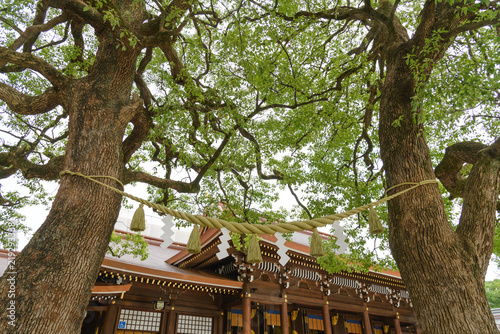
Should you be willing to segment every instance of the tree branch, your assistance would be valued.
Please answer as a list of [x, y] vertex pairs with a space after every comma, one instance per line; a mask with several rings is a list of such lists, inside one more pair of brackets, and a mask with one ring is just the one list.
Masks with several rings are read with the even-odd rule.
[[8, 48], [14, 51], [18, 49], [25, 44], [24, 52], [29, 52], [36, 39], [41, 32], [48, 31], [52, 29], [57, 25], [63, 23], [67, 21], [67, 17], [63, 14], [52, 19], [46, 23], [42, 24], [34, 25], [27, 28]]
[[124, 160], [126, 164], [135, 152], [139, 149], [143, 142], [147, 137], [150, 130], [153, 126], [153, 122], [151, 118], [146, 113], [144, 107], [142, 111], [138, 111], [134, 117], [130, 122], [135, 126], [129, 136], [124, 140], [123, 144], [123, 148]]
[[23, 66], [38, 72], [44, 76], [48, 80], [49, 80], [56, 89], [61, 89], [68, 88], [70, 80], [66, 77], [54, 67], [50, 64], [41, 58], [31, 54], [27, 53], [19, 53], [4, 47], [0, 47], [0, 63], [7, 62], [17, 65]]
[[51, 159], [44, 165], [40, 165], [33, 163], [27, 159], [24, 148], [16, 148], [9, 152], [4, 152], [0, 153], [0, 167], [6, 167], [0, 174], [0, 178], [4, 178], [12, 175], [14, 171], [20, 170], [25, 178], [28, 179], [37, 178], [45, 180], [55, 180], [59, 179], [59, 172], [63, 170], [64, 156], [57, 156]]
[[[39, 1], [36, 7], [36, 13], [31, 26], [35, 26], [43, 24], [45, 20], [47, 12], [48, 7], [49, 8], [48, 4], [44, 1]], [[27, 38], [24, 43], [23, 52], [28, 52], [29, 54], [32, 50], [32, 47], [38, 38], [40, 31], [39, 31], [32, 34], [28, 34]], [[28, 29], [30, 28], [29, 26]]]
[[308, 219], [313, 219], [313, 217], [308, 209], [300, 200], [294, 191], [291, 185], [292, 184], [287, 184], [288, 187], [291, 193], [295, 199], [296, 201], [302, 208], [306, 213], [308, 217]]
[[283, 180], [283, 175], [280, 173], [275, 172], [275, 174], [267, 175], [262, 172], [262, 162], [260, 150], [260, 146], [258, 142], [253, 135], [248, 132], [244, 128], [240, 127], [239, 130], [240, 134], [245, 138], [252, 142], [255, 148], [256, 157], [257, 171], [258, 174], [261, 179], [268, 180], [272, 179], [279, 180]]
[[50, 6], [60, 9], [64, 11], [68, 11], [77, 16], [97, 30], [101, 30], [104, 25], [104, 20], [102, 15], [99, 11], [92, 7], [88, 3], [81, 0], [46, 0]]
[[[338, 20], [336, 21], [346, 20], [350, 21], [355, 20], [366, 20], [374, 17], [370, 15], [369, 11], [362, 8], [339, 7], [323, 11], [317, 12], [300, 11], [291, 16], [279, 12], [275, 12], [276, 15], [284, 19], [284, 20], [293, 22], [299, 18], [324, 19], [329, 20]], [[264, 7], [260, 6], [262, 8], [269, 10]]]
[[4, 22], [4, 23], [12, 28], [21, 35], [22, 33], [23, 35], [23, 31], [14, 24], [7, 19], [2, 16], [0, 16], [0, 21]]
[[476, 162], [479, 151], [487, 148], [487, 145], [475, 142], [462, 142], [450, 146], [446, 149], [445, 154], [441, 162], [436, 166], [435, 171], [436, 176], [447, 190], [450, 194], [450, 199], [461, 197], [463, 197], [464, 186], [466, 179], [460, 173], [465, 163], [473, 164]]
[[82, 63], [84, 62], [83, 53], [84, 55], [85, 45], [83, 36], [83, 32], [84, 22], [74, 17], [71, 23], [71, 31], [73, 38], [75, 46], [79, 48], [81, 50], [80, 51], [76, 57], [77, 58], [71, 61], [73, 62], [78, 62]]
[[[472, 22], [477, 15], [475, 10], [471, 10], [461, 11], [465, 7], [477, 6], [475, 3], [465, 2], [462, 4], [458, 2], [453, 5], [445, 1], [439, 2], [431, 0], [427, 0], [421, 13], [422, 20], [418, 26], [412, 39], [413, 43], [421, 50], [425, 47], [428, 39], [431, 38], [433, 33], [438, 32], [441, 39], [440, 44], [440, 48], [430, 54], [427, 52], [420, 56], [436, 61], [440, 59], [448, 47], [450, 41], [460, 33], [471, 30], [478, 29], [485, 26], [497, 24], [500, 21], [498, 17], [482, 21]], [[492, 2], [491, 7], [496, 6], [496, 2]], [[428, 71], [433, 67], [431, 66]]]
[[474, 275], [483, 279], [489, 264], [489, 260], [493, 249], [493, 245], [498, 197], [499, 176], [500, 164], [500, 138], [490, 146], [478, 152], [476, 160], [467, 180], [464, 189], [464, 201], [459, 224], [456, 231], [461, 238], [464, 246], [464, 254], [470, 255], [471, 260], [477, 263], [477, 271]]
[[232, 136], [234, 132], [229, 132], [231, 133], [226, 134], [223, 140], [217, 149], [206, 164], [200, 169], [196, 178], [193, 182], [199, 184], [199, 183], [205, 174], [213, 164], [219, 157]]
[[425, 39], [429, 36], [434, 25], [435, 20], [435, 16], [436, 2], [433, 0], [427, 0], [425, 3], [423, 8], [420, 14], [421, 19], [420, 23], [417, 27], [414, 35], [412, 39], [415, 43], [417, 45], [421, 46], [425, 45]]
[[500, 18], [496, 17], [498, 18], [493, 19], [475, 22], [472, 22], [459, 26], [456, 28], [443, 35], [444, 39], [448, 41], [452, 38], [456, 37], [459, 34], [468, 31], [476, 30], [486, 26], [492, 26], [497, 24], [500, 22]]
[[60, 100], [59, 95], [54, 88], [50, 88], [40, 95], [36, 96], [29, 96], [21, 93], [7, 84], [0, 83], [0, 100], [6, 101], [6, 103], [13, 112], [23, 115], [35, 115], [44, 113], [50, 111], [60, 104]]
[[195, 182], [188, 183], [184, 182], [167, 179], [163, 179], [149, 174], [141, 171], [136, 171], [126, 170], [124, 174], [124, 185], [133, 182], [139, 182], [149, 184], [158, 188], [162, 189], [166, 189], [170, 188], [175, 190], [181, 193], [195, 193], [199, 192], [200, 188], [199, 184]]
[[169, 62], [171, 67], [171, 74], [177, 84], [184, 85], [186, 82], [186, 76], [184, 72], [184, 66], [179, 57], [171, 42], [166, 42], [161, 44], [160, 48]]

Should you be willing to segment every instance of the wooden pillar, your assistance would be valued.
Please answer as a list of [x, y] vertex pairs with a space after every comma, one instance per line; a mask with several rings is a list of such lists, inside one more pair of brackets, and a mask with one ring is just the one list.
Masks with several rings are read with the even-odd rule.
[[222, 308], [223, 300], [222, 295], [218, 294], [217, 294], [215, 298], [215, 302], [216, 302], [220, 313], [219, 314], [218, 316], [214, 317], [214, 329], [213, 333], [216, 334], [223, 334], [224, 324], [224, 311]]
[[332, 334], [332, 328], [330, 318], [330, 314], [328, 304], [325, 304], [323, 307], [323, 311], [324, 329], [324, 333], [327, 334]]
[[161, 325], [160, 328], [162, 333], [167, 333], [167, 328], [168, 324], [167, 320], [169, 312], [166, 311], [166, 308], [169, 306], [166, 306], [162, 313], [161, 321]]
[[172, 306], [170, 311], [168, 312], [167, 323], [167, 333], [175, 333], [175, 328], [176, 314], [174, 306]]
[[421, 334], [421, 332], [418, 324], [415, 324], [415, 326], [416, 334]]
[[242, 299], [242, 307], [243, 327], [243, 334], [251, 334], [251, 301], [249, 297], [245, 295]]
[[223, 322], [224, 320], [223, 313], [221, 310], [221, 314], [215, 317], [215, 328], [216, 326], [214, 333], [217, 334], [223, 334]]
[[280, 310], [281, 315], [280, 320], [281, 318], [281, 333], [288, 334], [289, 332], [288, 312], [287, 302], [285, 302], [281, 304], [281, 312]]
[[399, 315], [397, 315], [397, 316], [394, 320], [394, 325], [396, 332], [396, 334], [402, 334], [402, 331], [400, 325]]
[[365, 333], [368, 334], [373, 334], [368, 311], [369, 310], [368, 307], [365, 307], [364, 311], [363, 309], [363, 317], [365, 328]]
[[116, 304], [109, 304], [107, 308], [104, 320], [104, 324], [102, 329], [102, 333], [105, 334], [113, 334], [115, 329], [115, 326], [117, 319], [119, 309]]

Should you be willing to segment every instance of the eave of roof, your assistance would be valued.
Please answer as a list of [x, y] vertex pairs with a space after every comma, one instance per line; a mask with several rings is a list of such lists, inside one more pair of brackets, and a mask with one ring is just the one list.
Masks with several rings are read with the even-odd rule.
[[94, 295], [105, 294], [119, 294], [124, 293], [129, 291], [132, 286], [132, 284], [128, 284], [126, 285], [95, 285], [92, 290], [92, 294]]
[[[208, 228], [204, 233], [200, 235], [200, 240], [201, 246], [202, 248], [223, 233], [218, 229]], [[185, 249], [184, 249], [172, 257], [166, 260], [165, 262], [169, 264], [177, 264], [183, 261], [192, 256], [194, 255], [190, 253]]]
[[123, 262], [116, 260], [105, 258], [101, 266], [102, 269], [122, 272], [128, 274], [139, 275], [151, 277], [157, 279], [179, 281], [190, 283], [213, 286], [232, 289], [242, 289], [244, 283], [240, 282], [221, 278], [198, 271], [193, 271], [186, 269], [181, 269], [169, 264], [165, 264], [165, 270], [159, 270]]

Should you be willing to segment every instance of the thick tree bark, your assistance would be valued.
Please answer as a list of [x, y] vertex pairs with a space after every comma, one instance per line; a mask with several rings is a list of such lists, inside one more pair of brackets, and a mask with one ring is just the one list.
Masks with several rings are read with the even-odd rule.
[[[81, 177], [65, 175], [61, 179], [59, 189], [47, 219], [16, 259], [15, 268], [16, 274], [5, 274], [0, 281], [0, 305], [9, 305], [14, 302], [15, 318], [9, 317], [10, 309], [0, 307], [0, 333], [79, 333], [94, 283], [109, 243], [110, 237], [120, 209], [121, 196]], [[127, 123], [133, 118], [137, 111], [137, 102], [129, 101], [138, 50], [119, 50], [113, 45], [113, 36], [101, 36], [101, 43], [92, 72], [87, 78], [73, 82], [64, 90], [63, 106], [69, 114], [69, 133], [63, 169], [88, 175], [103, 175], [123, 179], [124, 171], [123, 137]], [[117, 182], [110, 179], [99, 180], [119, 188]], [[15, 287], [14, 298], [7, 293], [12, 283]]]
[[[492, 245], [498, 184], [499, 155], [496, 149], [481, 151], [466, 186], [470, 198], [465, 202], [459, 229], [455, 232], [447, 220], [441, 195], [437, 185], [429, 184], [420, 187], [389, 202], [389, 237], [391, 249], [410, 294], [423, 333], [498, 333], [485, 296], [484, 279]], [[388, 61], [387, 76], [382, 91], [380, 117], [380, 140], [382, 157], [389, 187], [405, 182], [417, 182], [435, 178], [430, 156], [422, 126], [414, 122], [414, 111], [411, 104], [415, 83], [412, 75], [403, 57], [409, 50], [400, 47]], [[394, 126], [393, 121], [400, 119], [400, 126]]]

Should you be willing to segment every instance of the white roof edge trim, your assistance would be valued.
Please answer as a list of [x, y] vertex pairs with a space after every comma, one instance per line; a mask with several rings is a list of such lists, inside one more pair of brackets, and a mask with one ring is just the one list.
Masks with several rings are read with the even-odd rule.
[[125, 293], [129, 291], [113, 291], [111, 292], [92, 292], [92, 295], [111, 295]]

